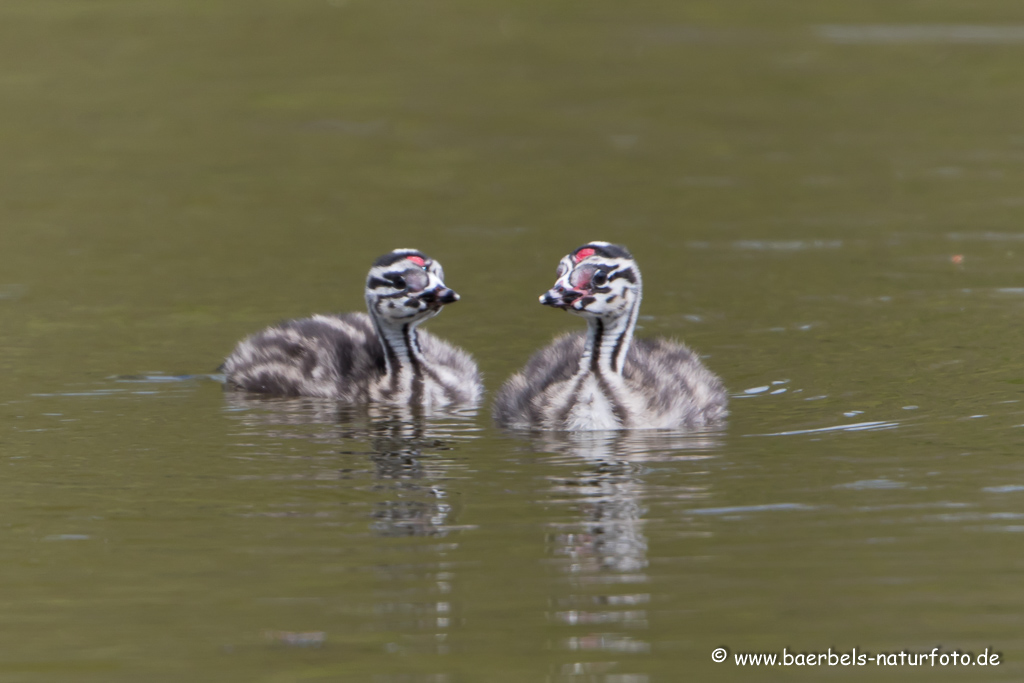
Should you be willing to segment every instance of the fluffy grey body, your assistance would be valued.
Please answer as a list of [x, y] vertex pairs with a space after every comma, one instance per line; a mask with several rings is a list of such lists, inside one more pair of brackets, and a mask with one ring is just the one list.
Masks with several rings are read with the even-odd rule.
[[481, 398], [482, 384], [476, 363], [470, 354], [416, 327], [420, 322], [436, 314], [443, 304], [454, 302], [459, 297], [444, 286], [440, 266], [415, 250], [399, 250], [378, 260], [368, 277], [366, 296], [369, 314], [316, 315], [309, 318], [286, 321], [243, 339], [222, 366], [228, 388], [280, 396], [307, 396], [333, 399], [350, 404], [380, 403], [429, 409], [476, 404]]
[[632, 337], [639, 308], [641, 287], [639, 271], [628, 251], [605, 242], [591, 242], [563, 259], [555, 287], [541, 298], [542, 302], [587, 317], [587, 334], [566, 334], [532, 356], [523, 370], [512, 376], [496, 394], [493, 417], [499, 426], [515, 429], [569, 430], [664, 429], [699, 429], [719, 423], [727, 414], [727, 394], [721, 380], [703, 365], [696, 354], [682, 344], [664, 339], [636, 339]]
[[628, 429], [697, 429], [714, 425], [727, 415], [727, 394], [721, 380], [706, 368], [692, 351], [682, 344], [660, 338], [634, 340], [627, 354], [621, 375], [604, 377], [580, 366], [584, 356], [586, 336], [582, 334], [566, 334], [533, 355], [524, 368], [508, 380], [496, 396], [493, 415], [499, 426], [514, 429], [575, 430]]
[[377, 336], [370, 317], [362, 312], [338, 315], [317, 315], [305, 319], [286, 321], [244, 339], [224, 363], [223, 371], [231, 388], [282, 396], [308, 396], [329, 398], [352, 404], [379, 402], [395, 404], [418, 403], [428, 407], [474, 403], [480, 399], [482, 387], [477, 366], [468, 353], [425, 331], [414, 331], [423, 363], [417, 378], [415, 369], [409, 368], [410, 382], [402, 382], [398, 372], [388, 376], [384, 347]]

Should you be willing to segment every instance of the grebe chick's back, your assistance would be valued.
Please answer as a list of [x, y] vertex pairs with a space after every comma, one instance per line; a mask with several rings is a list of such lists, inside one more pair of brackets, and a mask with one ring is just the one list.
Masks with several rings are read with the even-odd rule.
[[727, 395], [721, 380], [703, 365], [696, 354], [682, 344], [664, 339], [632, 339], [642, 296], [641, 276], [636, 261], [624, 247], [603, 242], [590, 242], [564, 257], [559, 264], [555, 286], [539, 298], [541, 303], [584, 317], [588, 325], [586, 335], [566, 334], [534, 354], [525, 367], [506, 382], [495, 398], [494, 417], [499, 426], [515, 429], [570, 430], [665, 429], [696, 429], [716, 424], [727, 415]]
[[458, 301], [459, 295], [445, 285], [443, 269], [437, 261], [414, 249], [397, 249], [376, 259], [366, 279], [365, 297], [369, 314], [357, 313], [319, 315], [281, 323], [241, 340], [222, 366], [228, 388], [281, 396], [308, 396], [329, 398], [352, 404], [377, 402], [394, 405], [411, 405], [429, 408], [477, 404], [483, 391], [478, 367], [470, 354], [418, 328], [419, 324], [438, 314], [443, 306]]

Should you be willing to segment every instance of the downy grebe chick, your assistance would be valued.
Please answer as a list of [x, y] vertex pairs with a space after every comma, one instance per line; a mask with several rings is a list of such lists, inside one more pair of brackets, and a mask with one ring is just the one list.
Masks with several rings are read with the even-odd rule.
[[493, 414], [498, 425], [506, 428], [556, 430], [693, 429], [715, 424], [726, 415], [727, 395], [720, 379], [704, 367], [695, 353], [679, 343], [663, 339], [632, 339], [641, 300], [641, 277], [636, 261], [624, 247], [603, 242], [590, 242], [560, 260], [555, 287], [540, 297], [540, 302], [586, 318], [588, 325], [587, 334], [566, 334], [533, 355], [523, 370], [509, 378], [496, 397]]
[[309, 396], [329, 398], [352, 404], [377, 402], [395, 405], [413, 405], [428, 409], [477, 403], [483, 391], [478, 367], [470, 354], [416, 327], [439, 312], [443, 306], [459, 300], [459, 295], [445, 285], [441, 264], [414, 249], [398, 249], [378, 258], [368, 273], [365, 295], [369, 314], [320, 315], [281, 323], [242, 340], [221, 367], [230, 388], [281, 396]]

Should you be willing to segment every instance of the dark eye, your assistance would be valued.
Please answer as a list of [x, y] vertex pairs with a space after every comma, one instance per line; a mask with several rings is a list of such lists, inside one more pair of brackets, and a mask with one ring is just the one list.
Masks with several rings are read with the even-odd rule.
[[388, 278], [392, 284], [396, 289], [404, 289], [407, 287], [405, 279], [400, 275], [392, 275], [388, 277]]
[[592, 284], [599, 287], [605, 285], [608, 280], [607, 274], [602, 271], [597, 271], [592, 278]]

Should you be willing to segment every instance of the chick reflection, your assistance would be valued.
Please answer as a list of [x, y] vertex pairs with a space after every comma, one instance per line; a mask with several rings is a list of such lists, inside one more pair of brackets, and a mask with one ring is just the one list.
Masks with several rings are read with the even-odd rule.
[[[556, 454], [550, 462], [571, 472], [549, 477], [551, 484], [546, 500], [572, 508], [572, 518], [548, 522], [552, 530], [547, 536], [548, 552], [555, 557], [569, 579], [569, 590], [554, 597], [549, 619], [574, 628], [571, 636], [561, 642], [566, 649], [617, 652], [648, 652], [651, 646], [636, 633], [648, 627], [646, 605], [651, 598], [648, 587], [648, 538], [644, 528], [660, 520], [650, 519], [646, 507], [651, 496], [648, 483], [650, 464], [708, 459], [720, 443], [716, 433], [642, 432], [570, 432], [537, 434], [530, 444], [534, 450]], [[674, 499], [707, 494], [704, 485], [673, 490], [668, 494]], [[665, 495], [664, 487], [657, 488], [659, 497]]]
[[[423, 416], [407, 408], [377, 405], [355, 407], [342, 405], [333, 400], [313, 398], [270, 398], [230, 392], [225, 394], [227, 412], [245, 428], [242, 434], [248, 437], [259, 436], [262, 452], [266, 455], [267, 439], [281, 440], [301, 439], [332, 446], [332, 454], [348, 456], [337, 462], [340, 467], [317, 470], [312, 476], [318, 480], [371, 479], [369, 490], [384, 497], [373, 502], [371, 530], [379, 536], [433, 536], [446, 534], [452, 510], [444, 484], [451, 461], [441, 455], [460, 441], [475, 438], [474, 410], [457, 410]], [[353, 456], [367, 458], [372, 469], [363, 469]], [[319, 451], [318, 460], [323, 460], [323, 451]]]
[[[459, 578], [449, 558], [459, 547], [457, 529], [451, 521], [458, 515], [449, 502], [447, 485], [456, 462], [449, 455], [462, 442], [477, 436], [473, 411], [425, 415], [377, 405], [352, 409], [330, 400], [306, 398], [262, 398], [233, 393], [225, 395], [228, 416], [239, 425], [240, 444], [262, 478], [295, 486], [285, 492], [290, 517], [296, 510], [296, 499], [305, 501], [304, 512], [315, 519], [316, 528], [340, 553], [338, 562], [348, 569], [370, 570], [374, 578], [372, 591], [353, 593], [347, 583], [337, 590], [358, 614], [372, 614], [371, 630], [388, 635], [387, 652], [403, 655], [446, 654], [451, 626], [461, 622], [461, 604], [451, 597]], [[404, 539], [396, 543], [366, 543], [366, 531], [375, 536]], [[324, 538], [307, 533], [303, 538]], [[337, 494], [325, 496], [333, 488]]]
[[553, 478], [551, 490], [557, 501], [575, 506], [580, 513], [579, 520], [563, 526], [570, 528], [552, 536], [553, 552], [569, 559], [566, 571], [579, 575], [596, 575], [602, 572], [618, 572], [619, 578], [607, 577], [599, 581], [643, 582], [645, 577], [633, 574], [647, 567], [647, 541], [643, 532], [645, 487], [642, 463], [711, 457], [707, 453], [718, 445], [717, 437], [712, 433], [681, 433], [644, 430], [629, 432], [547, 432], [537, 435], [532, 444], [536, 450], [568, 456], [570, 460], [559, 463], [574, 467], [573, 475]]

